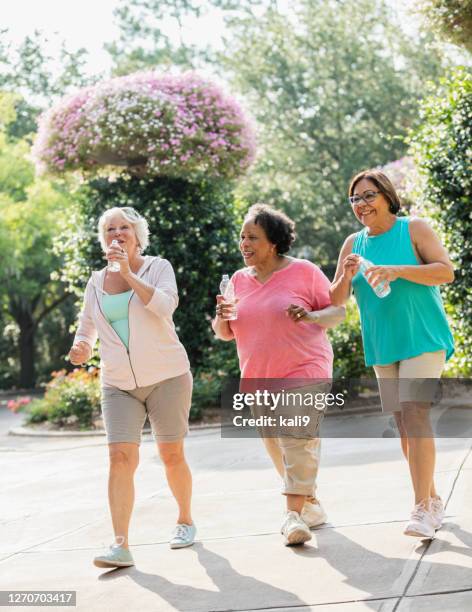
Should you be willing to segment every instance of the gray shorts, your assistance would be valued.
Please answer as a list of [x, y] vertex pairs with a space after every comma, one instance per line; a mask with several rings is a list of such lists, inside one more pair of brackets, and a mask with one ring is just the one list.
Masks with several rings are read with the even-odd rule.
[[164, 380], [155, 384], [126, 391], [112, 386], [102, 387], [102, 398], [101, 402], [103, 418], [107, 435], [108, 443], [126, 442], [140, 444], [141, 440], [141, 433], [147, 416], [149, 417], [154, 437], [160, 442], [173, 442], [182, 439], [188, 432], [188, 422], [191, 403], [193, 378], [191, 372], [182, 375]]

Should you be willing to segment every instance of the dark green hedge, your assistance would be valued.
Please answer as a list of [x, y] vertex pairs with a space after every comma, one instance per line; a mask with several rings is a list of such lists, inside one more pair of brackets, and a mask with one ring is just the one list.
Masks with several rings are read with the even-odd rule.
[[456, 375], [468, 375], [472, 373], [472, 168], [472, 72], [464, 68], [455, 71], [448, 80], [443, 82], [436, 95], [427, 99], [422, 106], [422, 125], [413, 137], [412, 146], [419, 169], [425, 180], [424, 192], [425, 208], [437, 223], [444, 237], [445, 243], [455, 265], [455, 282], [444, 288], [449, 313], [452, 317], [457, 346]]

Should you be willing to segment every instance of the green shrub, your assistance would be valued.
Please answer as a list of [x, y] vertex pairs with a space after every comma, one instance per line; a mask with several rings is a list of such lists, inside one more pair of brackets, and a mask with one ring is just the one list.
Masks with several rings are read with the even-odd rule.
[[411, 147], [423, 181], [422, 205], [435, 223], [455, 266], [455, 281], [443, 288], [446, 299], [446, 309], [451, 318], [456, 344], [456, 354], [449, 364], [448, 373], [455, 375], [471, 375], [472, 363], [470, 357], [472, 350], [472, 197], [471, 147], [472, 139], [472, 76], [470, 70], [463, 68], [455, 71], [448, 80], [443, 80], [437, 94], [424, 101], [422, 109], [422, 125], [412, 137]]
[[76, 424], [82, 429], [88, 429], [93, 428], [93, 422], [100, 414], [100, 385], [98, 377], [98, 372], [94, 367], [88, 370], [77, 369], [67, 375], [65, 370], [54, 372], [51, 382], [47, 385], [45, 395], [43, 399], [33, 401], [27, 408], [27, 423], [33, 423], [47, 422], [61, 427], [68, 425]]
[[192, 403], [191, 419], [196, 419], [201, 418], [205, 408], [218, 408], [220, 405], [220, 395], [223, 384], [229, 379], [238, 379], [240, 375], [239, 363], [237, 355], [235, 342], [227, 342], [221, 341], [213, 337], [207, 352], [207, 358], [204, 366], [195, 373]]
[[347, 305], [346, 310], [346, 318], [342, 323], [328, 331], [328, 335], [332, 344], [334, 355], [333, 378], [338, 379], [357, 379], [364, 378], [372, 374], [371, 368], [366, 367], [365, 363], [359, 316], [357, 307], [354, 301], [350, 300]]

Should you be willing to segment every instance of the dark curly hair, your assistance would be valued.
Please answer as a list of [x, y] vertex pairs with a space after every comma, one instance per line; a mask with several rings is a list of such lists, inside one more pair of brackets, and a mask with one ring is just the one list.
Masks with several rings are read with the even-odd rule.
[[284, 213], [265, 204], [256, 204], [250, 207], [245, 217], [245, 221], [253, 221], [256, 225], [260, 225], [264, 230], [268, 240], [276, 246], [277, 255], [282, 255], [288, 252], [296, 238], [295, 227], [295, 222]]
[[389, 204], [389, 212], [396, 215], [399, 211], [401, 207], [401, 202], [393, 184], [386, 174], [378, 169], [369, 169], [361, 172], [352, 178], [349, 187], [349, 196], [352, 196], [357, 183], [363, 179], [367, 179], [374, 183], [378, 190], [382, 193]]

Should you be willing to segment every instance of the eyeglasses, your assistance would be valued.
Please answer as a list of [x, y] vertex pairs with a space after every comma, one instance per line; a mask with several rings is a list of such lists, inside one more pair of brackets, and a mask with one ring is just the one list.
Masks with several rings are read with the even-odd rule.
[[356, 195], [349, 197], [349, 202], [350, 200], [351, 205], [356, 206], [360, 204], [362, 200], [363, 201], [368, 204], [370, 204], [374, 202], [378, 194], [382, 192], [379, 191], [366, 191], [362, 196]]

